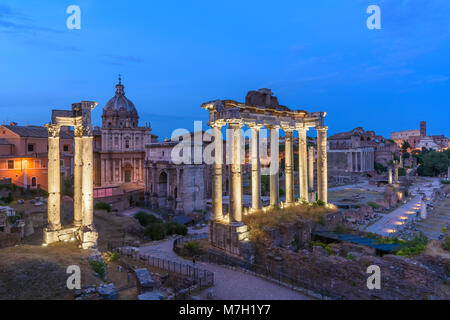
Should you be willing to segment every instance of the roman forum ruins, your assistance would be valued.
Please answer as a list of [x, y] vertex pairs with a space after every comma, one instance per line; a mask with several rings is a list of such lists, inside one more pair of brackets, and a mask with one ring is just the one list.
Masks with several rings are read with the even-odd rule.
[[[48, 228], [44, 230], [44, 245], [62, 241], [68, 241], [77, 239], [80, 243], [83, 249], [91, 248], [96, 246], [98, 235], [93, 222], [93, 140], [91, 118], [91, 112], [97, 104], [96, 102], [84, 101], [80, 103], [76, 103], [72, 105], [72, 110], [68, 111], [64, 110], [52, 110], [52, 123], [46, 125], [48, 132], [48, 224]], [[61, 224], [61, 220], [60, 161], [60, 133], [61, 127], [74, 127], [74, 217], [73, 226], [68, 228], [63, 228]]]
[[[308, 186], [312, 181], [311, 177], [312, 169], [308, 178], [307, 146], [306, 135], [309, 128], [315, 128], [317, 132], [317, 199], [327, 203], [327, 128], [324, 124], [325, 112], [315, 112], [311, 113], [301, 110], [292, 110], [284, 106], [279, 105], [277, 100], [269, 89], [261, 89], [256, 92], [249, 92], [245, 104], [230, 100], [218, 100], [204, 103], [201, 107], [209, 111], [209, 120], [208, 125], [212, 127], [215, 143], [215, 154], [213, 180], [213, 214], [210, 224], [210, 241], [212, 246], [222, 252], [247, 259], [244, 239], [248, 238], [248, 228], [242, 222], [243, 207], [242, 202], [242, 161], [241, 128], [246, 125], [251, 129], [252, 135], [251, 139], [252, 187], [252, 204], [251, 211], [261, 210], [261, 170], [259, 148], [259, 137], [260, 129], [264, 127], [270, 130], [271, 158], [278, 160], [278, 146], [279, 128], [285, 131], [285, 184], [286, 199], [282, 207], [288, 207], [295, 204], [293, 133], [297, 129], [299, 136], [299, 186], [300, 198], [307, 201], [309, 197], [309, 191]], [[227, 125], [229, 129], [231, 139], [231, 185], [228, 218], [224, 215], [222, 203], [223, 193], [222, 189], [223, 157], [221, 128]], [[271, 169], [270, 182], [270, 206], [274, 207], [280, 205], [279, 188], [279, 172]], [[279, 164], [271, 160], [271, 166]]]

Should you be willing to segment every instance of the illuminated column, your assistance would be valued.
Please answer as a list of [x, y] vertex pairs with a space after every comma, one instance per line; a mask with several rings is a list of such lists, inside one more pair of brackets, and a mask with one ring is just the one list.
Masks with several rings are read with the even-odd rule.
[[82, 170], [82, 205], [83, 223], [83, 227], [92, 230], [94, 229], [93, 224], [93, 144], [92, 146], [93, 139], [92, 135], [86, 135], [86, 131], [91, 132], [90, 130], [85, 130], [85, 134], [82, 138], [82, 163], [83, 161]]
[[393, 174], [392, 169], [390, 166], [388, 169], [388, 183], [391, 184], [393, 183]]
[[252, 172], [252, 210], [260, 210], [262, 206], [261, 203], [261, 176], [259, 144], [260, 139], [259, 138], [260, 130], [261, 126], [256, 125], [252, 125], [251, 128], [252, 135], [251, 150]]
[[289, 205], [294, 202], [294, 175], [293, 171], [294, 167], [293, 160], [293, 129], [289, 128], [285, 128], [285, 184], [286, 204]]
[[307, 150], [309, 151], [308, 160], [308, 167], [309, 181], [308, 186], [309, 184], [309, 189], [312, 193], [314, 190], [314, 147], [312, 146]]
[[395, 160], [394, 163], [394, 175], [395, 181], [393, 182], [398, 183], [399, 181], [399, 174], [398, 172], [399, 164], [397, 160]]
[[230, 210], [230, 222], [235, 223], [240, 223], [242, 220], [242, 187], [241, 164], [241, 131], [242, 123], [230, 123], [229, 126], [232, 131], [231, 152], [231, 181]]
[[[307, 157], [307, 140], [306, 136], [307, 128], [298, 128], [299, 138], [299, 193], [301, 198], [307, 201], [309, 197], [308, 196], [308, 175], [307, 164], [308, 166]], [[310, 168], [310, 180], [313, 180], [313, 169]], [[313, 182], [309, 182], [312, 184], [313, 186]]]
[[60, 126], [56, 124], [48, 124], [46, 126], [49, 135], [48, 140], [48, 195], [48, 231], [56, 231], [61, 229], [60, 210], [60, 136]]
[[327, 174], [327, 133], [328, 127], [324, 126], [316, 127], [317, 133], [317, 145], [318, 149], [317, 168], [317, 173], [318, 195], [318, 199], [326, 203], [327, 203], [328, 179]]
[[270, 205], [275, 206], [279, 205], [279, 136], [278, 127], [270, 127], [270, 148], [271, 152], [270, 171]]
[[222, 204], [223, 196], [223, 188], [222, 174], [223, 170], [222, 166], [223, 162], [223, 141], [221, 131], [222, 123], [213, 123], [211, 126], [213, 129], [215, 151], [214, 168], [213, 198], [212, 206], [213, 206], [213, 220], [219, 220], [223, 218], [223, 202]]
[[83, 164], [82, 160], [83, 148], [83, 143], [82, 136], [83, 132], [81, 126], [76, 126], [74, 132], [74, 168], [74, 226], [78, 227], [82, 225], [83, 220], [82, 207], [82, 179], [83, 171], [82, 173]]

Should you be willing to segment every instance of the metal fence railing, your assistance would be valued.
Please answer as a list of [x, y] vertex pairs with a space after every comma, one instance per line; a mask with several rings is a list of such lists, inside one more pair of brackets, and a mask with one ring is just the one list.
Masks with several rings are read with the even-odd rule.
[[188, 242], [206, 239], [210, 238], [208, 233], [200, 233], [202, 234], [190, 235], [176, 238], [173, 242], [173, 247], [175, 252], [176, 249], [175, 248], [180, 244]]
[[214, 273], [207, 270], [202, 269], [186, 264], [145, 254], [143, 254], [134, 248], [130, 247], [123, 247], [114, 249], [115, 250], [123, 255], [145, 264], [151, 267], [163, 270], [183, 277], [189, 280], [199, 289], [210, 287], [214, 285]]

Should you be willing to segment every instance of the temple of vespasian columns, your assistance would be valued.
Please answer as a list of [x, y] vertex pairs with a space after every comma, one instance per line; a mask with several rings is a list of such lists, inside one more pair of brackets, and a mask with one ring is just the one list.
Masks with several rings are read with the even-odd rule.
[[[72, 105], [72, 110], [68, 111], [62, 110], [52, 110], [52, 122], [46, 126], [48, 132], [48, 226], [44, 231], [44, 245], [62, 241], [78, 240], [83, 249], [96, 248], [98, 235], [93, 222], [93, 140], [91, 118], [91, 112], [97, 104], [96, 102], [84, 101], [80, 103], [76, 103]], [[73, 226], [66, 228], [61, 227], [60, 204], [61, 195], [60, 188], [60, 145], [59, 141], [60, 129], [65, 126], [74, 127], [74, 217]]]
[[[255, 147], [259, 145], [259, 130], [264, 127], [270, 130], [271, 152], [278, 148], [279, 129], [285, 130], [285, 187], [286, 199], [282, 207], [288, 207], [296, 204], [294, 189], [294, 174], [293, 131], [297, 129], [299, 136], [299, 190], [301, 199], [308, 200], [309, 184], [313, 183], [313, 176], [312, 161], [308, 162], [306, 134], [309, 128], [315, 128], [317, 132], [317, 199], [327, 203], [327, 128], [324, 124], [325, 112], [316, 112], [310, 113], [303, 110], [293, 110], [280, 105], [269, 89], [261, 89], [254, 93], [258, 99], [246, 99], [246, 103], [241, 103], [231, 100], [217, 100], [204, 103], [201, 107], [209, 111], [209, 120], [208, 125], [212, 127], [215, 140], [215, 154], [213, 192], [213, 215], [210, 221], [209, 237], [213, 250], [250, 261], [252, 260], [248, 237], [248, 228], [242, 223], [242, 216], [243, 208], [242, 204], [241, 143], [241, 128], [246, 125], [251, 128], [252, 136], [251, 160], [252, 166], [252, 211], [261, 210], [261, 189], [260, 185], [261, 173], [259, 148]], [[231, 131], [231, 182], [229, 208], [228, 216], [223, 212], [222, 199], [223, 193], [222, 189], [223, 157], [221, 128], [227, 125]], [[279, 172], [270, 176], [270, 206], [280, 206], [279, 187]]]

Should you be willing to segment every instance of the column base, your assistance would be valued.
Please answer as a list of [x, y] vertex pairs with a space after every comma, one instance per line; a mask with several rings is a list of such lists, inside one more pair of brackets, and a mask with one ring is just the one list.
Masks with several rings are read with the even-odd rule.
[[80, 236], [81, 248], [85, 250], [88, 249], [95, 248], [97, 247], [98, 233], [93, 226], [87, 226], [80, 230], [79, 234]]
[[73, 228], [69, 228], [57, 230], [52, 230], [44, 229], [43, 236], [43, 245], [47, 245], [59, 242], [63, 242], [74, 241], [77, 239], [77, 233], [79, 229], [80, 228], [74, 227]]
[[94, 248], [97, 246], [98, 232], [92, 227], [86, 227], [83, 229], [79, 227], [73, 227], [71, 228], [67, 228], [54, 231], [52, 230], [44, 229], [43, 238], [43, 245], [48, 245], [60, 242], [70, 242], [78, 240], [80, 242], [81, 248], [86, 249]]

